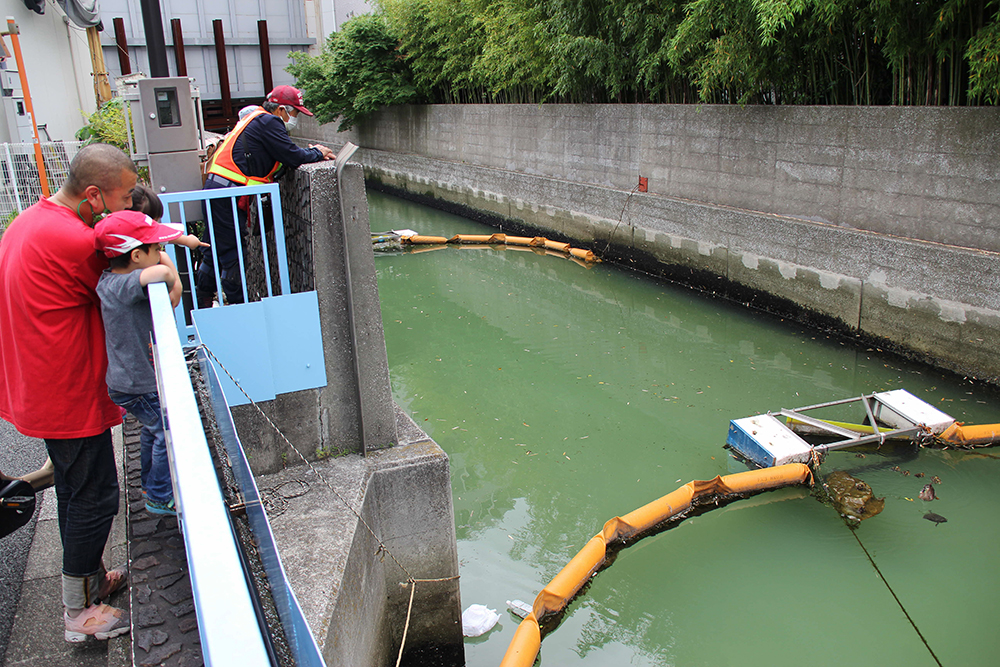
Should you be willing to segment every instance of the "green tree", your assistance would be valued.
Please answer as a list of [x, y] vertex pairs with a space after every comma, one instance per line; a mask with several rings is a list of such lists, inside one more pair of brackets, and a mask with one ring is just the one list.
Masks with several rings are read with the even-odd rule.
[[339, 131], [348, 130], [358, 121], [382, 107], [414, 102], [420, 100], [410, 70], [397, 51], [398, 40], [381, 14], [369, 14], [355, 17], [343, 24], [339, 32], [331, 34], [321, 54], [314, 58], [302, 53], [291, 53], [292, 62], [286, 69], [296, 77], [296, 85], [301, 89], [320, 122], [331, 122], [340, 116]]
[[481, 52], [485, 37], [481, 28], [482, 10], [475, 0], [380, 0], [378, 5], [395, 34], [399, 36], [399, 50], [413, 74], [415, 84], [422, 95], [439, 101], [454, 102], [484, 101], [481, 97], [482, 87], [472, 77], [474, 62]]

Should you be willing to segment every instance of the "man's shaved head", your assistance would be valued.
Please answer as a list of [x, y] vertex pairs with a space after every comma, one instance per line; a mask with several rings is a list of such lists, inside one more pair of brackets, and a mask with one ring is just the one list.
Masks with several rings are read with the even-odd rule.
[[110, 190], [120, 186], [123, 172], [127, 170], [133, 174], [137, 174], [136, 166], [128, 156], [118, 148], [109, 144], [95, 143], [82, 148], [70, 163], [70, 176], [62, 188], [70, 195], [81, 196], [86, 188], [92, 185], [99, 187], [102, 191]]

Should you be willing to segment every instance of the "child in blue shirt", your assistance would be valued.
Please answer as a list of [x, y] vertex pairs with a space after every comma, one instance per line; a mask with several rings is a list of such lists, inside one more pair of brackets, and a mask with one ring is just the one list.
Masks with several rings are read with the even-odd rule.
[[95, 225], [95, 247], [109, 258], [110, 267], [102, 274], [96, 289], [100, 299], [105, 330], [108, 361], [106, 380], [111, 400], [132, 414], [143, 424], [140, 436], [142, 487], [146, 494], [146, 510], [154, 514], [176, 515], [151, 346], [152, 320], [146, 287], [153, 282], [165, 282], [173, 300], [179, 297], [179, 277], [173, 264], [162, 250], [162, 242], [173, 242], [193, 249], [205, 245], [194, 236], [182, 234], [180, 229], [158, 223], [141, 211], [120, 211], [107, 216]]

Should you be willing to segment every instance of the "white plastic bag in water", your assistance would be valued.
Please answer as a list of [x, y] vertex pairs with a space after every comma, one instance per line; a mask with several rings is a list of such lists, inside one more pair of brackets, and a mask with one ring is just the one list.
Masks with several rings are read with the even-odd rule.
[[462, 616], [463, 634], [468, 637], [477, 637], [491, 630], [500, 618], [499, 614], [494, 610], [490, 609], [483, 605], [477, 604], [472, 604], [463, 612]]

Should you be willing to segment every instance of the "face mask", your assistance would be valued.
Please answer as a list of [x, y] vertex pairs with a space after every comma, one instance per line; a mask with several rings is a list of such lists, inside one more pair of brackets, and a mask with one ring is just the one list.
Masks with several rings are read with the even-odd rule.
[[297, 126], [298, 122], [298, 116], [292, 116], [289, 113], [289, 120], [285, 121], [285, 125], [286, 131], [290, 131], [294, 130]]
[[[99, 190], [104, 208], [103, 212], [99, 213], [94, 212], [92, 218], [92, 226], [97, 224], [103, 218], [111, 213], [107, 205], [102, 192], [99, 188]], [[76, 211], [79, 217], [86, 222], [80, 212], [81, 205], [89, 200], [85, 199], [79, 202]]]

